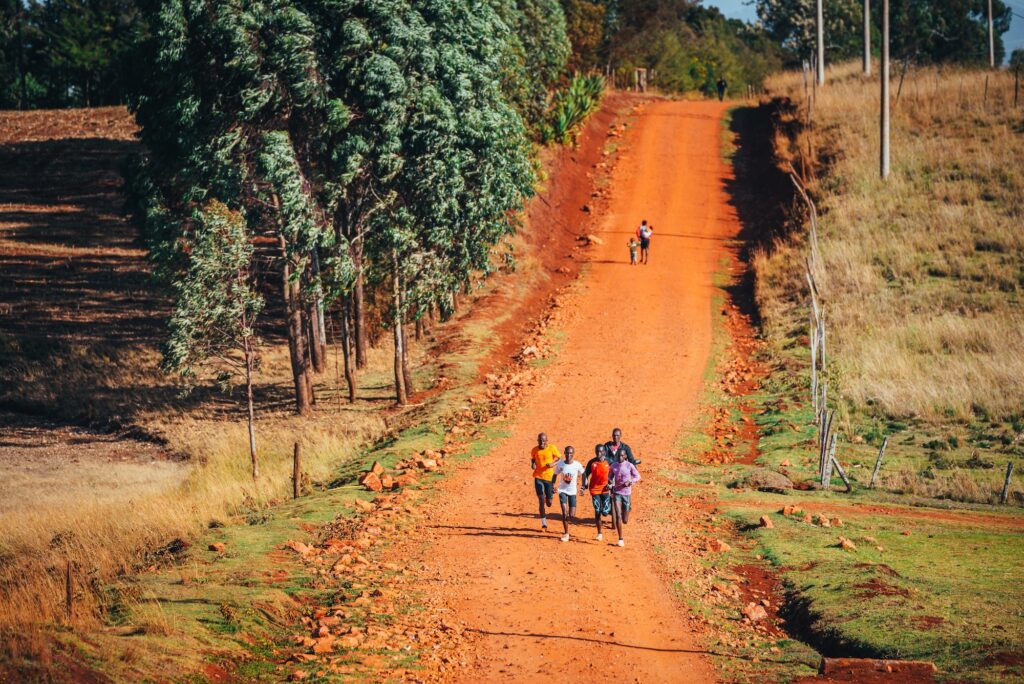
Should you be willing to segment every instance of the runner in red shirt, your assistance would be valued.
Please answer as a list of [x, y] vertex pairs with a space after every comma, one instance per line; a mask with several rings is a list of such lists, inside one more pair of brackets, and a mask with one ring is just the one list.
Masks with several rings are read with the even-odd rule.
[[595, 448], [595, 457], [588, 462], [585, 468], [583, 486], [589, 490], [594, 508], [597, 533], [596, 539], [599, 541], [603, 540], [602, 525], [602, 517], [611, 515], [611, 494], [608, 486], [610, 467], [607, 448], [602, 444], [597, 444]]

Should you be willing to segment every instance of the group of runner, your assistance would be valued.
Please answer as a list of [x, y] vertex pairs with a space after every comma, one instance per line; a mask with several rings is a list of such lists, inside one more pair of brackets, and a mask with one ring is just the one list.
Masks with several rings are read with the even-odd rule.
[[618, 535], [618, 546], [625, 546], [623, 528], [628, 522], [631, 509], [632, 487], [640, 481], [639, 463], [628, 444], [623, 442], [621, 429], [614, 428], [610, 442], [595, 445], [595, 455], [585, 466], [576, 461], [574, 446], [565, 446], [563, 455], [555, 445], [549, 443], [546, 433], [539, 433], [536, 446], [531, 450], [531, 462], [542, 530], [547, 528], [547, 508], [552, 507], [554, 494], [557, 490], [562, 516], [563, 534], [560, 541], [570, 541], [570, 522], [576, 518], [577, 498], [581, 486], [591, 495], [598, 541], [603, 540], [603, 518], [611, 517], [610, 526]]

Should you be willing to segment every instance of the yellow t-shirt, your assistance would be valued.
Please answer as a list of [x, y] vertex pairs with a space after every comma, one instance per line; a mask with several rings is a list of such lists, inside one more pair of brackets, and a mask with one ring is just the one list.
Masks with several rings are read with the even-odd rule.
[[534, 447], [531, 452], [531, 459], [534, 465], [534, 470], [533, 474], [534, 478], [551, 481], [554, 475], [554, 464], [563, 457], [556, 446], [550, 444], [542, 450], [538, 447]]

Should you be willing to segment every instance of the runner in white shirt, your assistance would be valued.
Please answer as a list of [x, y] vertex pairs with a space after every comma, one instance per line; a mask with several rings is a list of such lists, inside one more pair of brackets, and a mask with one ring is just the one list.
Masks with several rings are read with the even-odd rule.
[[561, 541], [566, 542], [570, 540], [569, 527], [570, 518], [574, 518], [576, 513], [577, 497], [579, 478], [584, 472], [584, 466], [578, 462], [574, 460], [574, 447], [566, 446], [564, 450], [564, 458], [555, 464], [555, 479], [561, 507], [564, 532]]

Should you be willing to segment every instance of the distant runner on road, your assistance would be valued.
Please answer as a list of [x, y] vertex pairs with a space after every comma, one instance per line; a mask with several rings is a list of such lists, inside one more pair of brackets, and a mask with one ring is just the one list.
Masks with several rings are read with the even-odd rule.
[[604, 444], [608, 452], [609, 460], [613, 465], [617, 460], [619, 449], [625, 450], [627, 460], [635, 466], [640, 465], [641, 461], [636, 460], [630, 446], [621, 440], [622, 432], [620, 428], [617, 427], [612, 430], [612, 439]]
[[551, 506], [553, 497], [555, 473], [554, 465], [561, 459], [561, 454], [555, 445], [548, 445], [548, 439], [546, 433], [538, 433], [537, 446], [531, 450], [531, 461], [542, 529], [547, 529], [546, 508]]
[[610, 474], [611, 478], [612, 505], [614, 510], [613, 516], [618, 534], [618, 546], [624, 546], [623, 525], [628, 524], [631, 502], [632, 486], [640, 481], [640, 475], [635, 466], [627, 460], [625, 451], [620, 449], [617, 457], [618, 461], [611, 466]]
[[725, 92], [727, 87], [727, 83], [723, 76], [717, 81], [716, 86], [718, 94], [719, 100], [723, 102]]
[[574, 448], [566, 445], [564, 459], [557, 462], [554, 468], [562, 514], [564, 533], [560, 541], [565, 542], [570, 540], [569, 527], [570, 519], [575, 517], [576, 512], [579, 477], [585, 472], [582, 464], [574, 460]]
[[653, 227], [647, 223], [645, 218], [637, 230], [636, 235], [640, 239], [641, 259], [641, 263], [648, 264], [649, 260], [649, 252], [650, 244], [653, 233]]
[[595, 457], [589, 461], [585, 467], [584, 473], [583, 486], [588, 489], [591, 496], [595, 514], [595, 521], [597, 532], [596, 540], [603, 541], [603, 516], [611, 516], [611, 496], [608, 485], [610, 474], [611, 463], [609, 462], [607, 448], [602, 444], [597, 444], [595, 448]]

